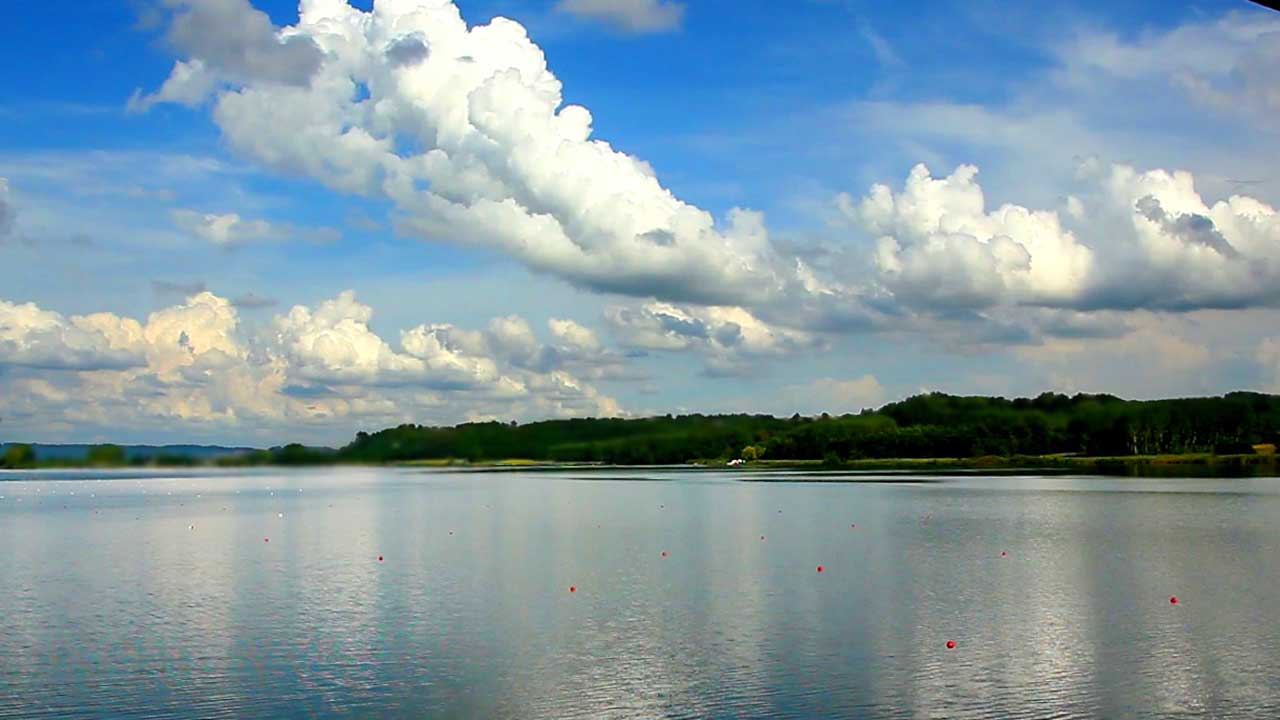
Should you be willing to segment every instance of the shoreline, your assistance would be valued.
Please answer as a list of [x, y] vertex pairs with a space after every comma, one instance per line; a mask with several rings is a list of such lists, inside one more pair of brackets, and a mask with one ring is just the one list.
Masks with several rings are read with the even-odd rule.
[[1080, 474], [1110, 477], [1280, 477], [1280, 456], [1273, 454], [1221, 455], [1199, 454], [1094, 457], [1065, 455], [959, 458], [871, 458], [834, 462], [819, 460], [756, 460], [733, 465], [721, 460], [694, 460], [684, 464], [666, 465], [625, 465], [585, 462], [569, 463], [514, 458], [498, 460], [472, 461], [461, 459], [436, 459], [381, 463], [245, 464], [227, 463], [187, 464], [91, 465], [52, 463], [20, 468], [8, 468], [5, 473], [40, 470], [91, 471], [235, 469], [265, 468], [384, 467], [414, 469], [515, 471], [672, 469], [767, 473], [777, 470], [780, 478], [792, 475], [788, 471], [803, 471], [814, 475], [813, 481], [842, 478], [855, 482], [859, 474], [890, 473], [938, 475], [988, 473], [1011, 476], [1047, 474]]
[[1280, 476], [1280, 465], [1275, 454], [1223, 455], [1197, 453], [1193, 454], [1133, 456], [1079, 456], [1063, 455], [961, 458], [932, 458], [860, 459], [833, 463], [817, 460], [784, 461], [758, 460], [738, 465], [733, 469], [788, 469], [818, 471], [910, 472], [942, 474], [955, 473], [996, 472], [1003, 475], [1076, 473], [1103, 476], [1140, 477], [1257, 477]]

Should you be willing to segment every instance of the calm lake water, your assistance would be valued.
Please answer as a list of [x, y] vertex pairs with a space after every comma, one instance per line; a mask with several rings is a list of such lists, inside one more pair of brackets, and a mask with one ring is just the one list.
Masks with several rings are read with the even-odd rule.
[[954, 477], [931, 482], [904, 474], [873, 483], [742, 482], [748, 473], [658, 470], [473, 472], [341, 469], [315, 471], [231, 473], [0, 472], [0, 717], [430, 717], [434, 718], [873, 717], [948, 718], [1280, 717], [1280, 481], [1276, 479], [1186, 480]]

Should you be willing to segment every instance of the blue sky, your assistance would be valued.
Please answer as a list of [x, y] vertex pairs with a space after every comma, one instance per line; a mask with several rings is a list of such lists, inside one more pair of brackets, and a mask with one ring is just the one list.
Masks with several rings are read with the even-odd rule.
[[[392, 423], [695, 411], [850, 412], [926, 390], [1007, 394], [1101, 391], [1139, 397], [1279, 389], [1280, 178], [1274, 177], [1280, 86], [1266, 68], [1280, 61], [1280, 16], [1248, 3], [1062, 3], [1025, 10], [994, 2], [905, 3], [805, 0], [790, 3], [647, 0], [457, 0], [432, 0], [371, 2], [246, 0], [33, 3], [4, 11], [0, 61], [15, 71], [0, 93], [0, 440], [61, 441], [333, 442]], [[397, 42], [415, 50], [407, 63], [391, 59]]]

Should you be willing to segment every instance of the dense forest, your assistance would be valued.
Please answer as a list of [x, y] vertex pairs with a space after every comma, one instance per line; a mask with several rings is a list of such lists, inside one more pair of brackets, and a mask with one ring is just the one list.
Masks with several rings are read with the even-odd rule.
[[[548, 421], [525, 424], [473, 423], [450, 427], [401, 426], [370, 434], [364, 433], [336, 453], [336, 459], [357, 462], [458, 459], [480, 461], [516, 458], [565, 462], [599, 462], [617, 464], [662, 464], [704, 459], [837, 460], [1066, 454], [1116, 456], [1192, 453], [1248, 454], [1258, 445], [1275, 444], [1280, 437], [1280, 396], [1236, 392], [1223, 397], [1131, 402], [1107, 395], [1066, 395], [1047, 393], [1032, 399], [960, 397], [936, 393], [918, 396], [857, 415], [779, 418], [761, 415], [693, 415], [632, 419], [589, 419]], [[292, 459], [277, 449], [282, 461], [317, 461], [323, 458], [295, 446]]]
[[732, 458], [786, 460], [1009, 456], [1066, 453], [1093, 456], [1120, 456], [1192, 453], [1249, 454], [1258, 445], [1275, 444], [1280, 437], [1280, 396], [1240, 392], [1220, 397], [1131, 402], [1109, 395], [1066, 395], [1046, 393], [1034, 398], [960, 397], [937, 393], [918, 396], [856, 415], [781, 418], [759, 415], [691, 415], [637, 419], [601, 419], [550, 421], [527, 424], [476, 423], [440, 428], [406, 425], [371, 434], [363, 433], [336, 454], [345, 460], [368, 462], [456, 458], [477, 461], [507, 458], [624, 464], [678, 463], [698, 459]]
[[[1034, 456], [1057, 454], [1110, 457], [1197, 453], [1250, 454], [1258, 449], [1269, 453], [1280, 440], [1280, 396], [1238, 392], [1223, 397], [1130, 401], [1107, 395], [1067, 395], [1046, 393], [1034, 398], [962, 397], [936, 393], [917, 396], [856, 415], [780, 418], [762, 415], [691, 415], [630, 419], [588, 419], [556, 420], [524, 424], [490, 422], [444, 427], [405, 425], [372, 433], [360, 432], [353, 442], [337, 450], [292, 445], [219, 458], [221, 464], [271, 464], [372, 463], [439, 460], [482, 462], [509, 459], [562, 462], [593, 462], [625, 465], [681, 463], [700, 460], [822, 460], [834, 462], [879, 458], [956, 458]], [[0, 467], [31, 466], [39, 460], [15, 444], [0, 459]], [[118, 448], [104, 446], [90, 451], [89, 464], [110, 465], [124, 461]]]

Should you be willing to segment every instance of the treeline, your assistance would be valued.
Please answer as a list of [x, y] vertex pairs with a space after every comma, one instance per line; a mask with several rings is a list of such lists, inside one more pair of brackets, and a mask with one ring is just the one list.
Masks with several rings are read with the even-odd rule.
[[1259, 446], [1280, 442], [1280, 396], [1239, 392], [1220, 397], [1132, 402], [1108, 395], [1045, 393], [1035, 398], [961, 397], [937, 393], [918, 396], [857, 415], [779, 418], [763, 415], [691, 415], [635, 419], [578, 419], [523, 424], [490, 422], [444, 427], [405, 425], [370, 434], [361, 432], [352, 443], [330, 456], [334, 461], [381, 462], [452, 459], [486, 461], [514, 458], [545, 461], [625, 464], [663, 464], [705, 459], [827, 460], [835, 462], [868, 458], [907, 458], [1041, 455], [1064, 453], [1092, 456], [1123, 456], [1194, 453], [1250, 454]]
[[558, 462], [599, 462], [624, 465], [681, 463], [700, 458], [735, 457], [741, 448], [788, 431], [798, 421], [751, 415], [690, 415], [634, 419], [582, 419], [549, 421], [524, 424], [472, 423], [451, 427], [430, 427], [406, 425], [371, 434], [359, 433], [354, 442], [338, 451], [338, 457], [355, 462], [376, 462], [456, 459], [480, 461], [514, 458]]
[[242, 450], [217, 454], [203, 453], [196, 455], [178, 448], [171, 451], [139, 453], [119, 445], [107, 444], [88, 446], [82, 454], [74, 455], [63, 452], [45, 454], [41, 447], [16, 442], [0, 450], [0, 469], [65, 468], [93, 467], [103, 468], [203, 466], [304, 465], [333, 464], [341, 459], [332, 448], [316, 448], [295, 444], [263, 450]]
[[1272, 451], [1280, 441], [1280, 396], [1241, 392], [1215, 397], [1132, 402], [1108, 395], [1046, 393], [1034, 398], [962, 397], [936, 393], [918, 396], [856, 415], [780, 418], [764, 415], [691, 415], [628, 419], [572, 419], [523, 424], [490, 422], [444, 427], [405, 425], [372, 433], [360, 432], [352, 443], [337, 450], [295, 444], [207, 459], [182, 456], [128, 457], [122, 448], [113, 445], [93, 446], [80, 463], [38, 459], [29, 446], [11, 445], [0, 455], [0, 468], [80, 464], [106, 466], [143, 464], [180, 465], [211, 461], [220, 465], [302, 465], [420, 461], [493, 461], [513, 459], [554, 462], [591, 462], [623, 465], [680, 463], [705, 460], [822, 460], [832, 463], [869, 459], [1016, 457], [1067, 454], [1095, 457], [1118, 457], [1203, 453], [1230, 455]]
[[7, 445], [0, 454], [0, 469], [27, 469], [39, 467], [87, 467], [195, 466], [203, 463], [202, 459], [179, 452], [129, 456], [124, 447], [112, 444], [101, 444], [88, 447], [82, 456], [76, 457], [60, 453], [56, 456], [42, 457], [40, 451], [32, 445], [21, 443]]

